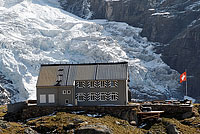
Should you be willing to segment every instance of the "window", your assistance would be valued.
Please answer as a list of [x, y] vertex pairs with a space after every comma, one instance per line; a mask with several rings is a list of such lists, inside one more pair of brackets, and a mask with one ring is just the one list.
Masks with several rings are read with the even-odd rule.
[[115, 87], [115, 81], [110, 81], [110, 87]]
[[117, 101], [118, 99], [118, 93], [116, 92], [110, 92], [110, 100], [113, 101]]
[[63, 94], [66, 94], [66, 90], [63, 90]]
[[63, 71], [64, 69], [63, 68], [59, 68], [58, 71]]
[[91, 101], [96, 101], [97, 100], [96, 96], [97, 97], [95, 92], [90, 92], [92, 93], [88, 93], [88, 100]]
[[41, 93], [40, 98], [40, 103], [46, 103], [46, 95], [44, 94], [42, 95]]
[[49, 94], [48, 97], [49, 103], [55, 103], [55, 95], [53, 94]]
[[71, 90], [67, 90], [67, 94], [71, 94]]
[[111, 87], [118, 87], [118, 81], [116, 80], [111, 80], [109, 81], [108, 82], [108, 86]]
[[104, 80], [100, 81], [99, 80], [100, 88], [105, 88], [106, 86], [106, 81], [102, 81]]
[[95, 88], [96, 86], [96, 81], [88, 81], [88, 88]]
[[67, 99], [65, 99], [65, 104], [69, 104], [69, 100]]
[[61, 74], [60, 73], [57, 77], [57, 82], [63, 81], [62, 80], [63, 75]]
[[84, 93], [77, 93], [76, 95], [77, 101], [85, 101], [86, 98]]
[[107, 94], [106, 96], [107, 93], [105, 92], [100, 92], [100, 101], [106, 101]]
[[79, 88], [85, 88], [85, 81], [77, 81], [76, 83], [76, 87]]
[[115, 83], [115, 87], [118, 87], [118, 81], [116, 79]]

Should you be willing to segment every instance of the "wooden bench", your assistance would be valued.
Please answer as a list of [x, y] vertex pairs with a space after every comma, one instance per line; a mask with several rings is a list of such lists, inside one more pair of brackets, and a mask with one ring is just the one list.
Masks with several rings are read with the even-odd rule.
[[139, 119], [143, 120], [141, 121], [148, 119], [156, 119], [160, 118], [160, 114], [165, 112], [163, 111], [150, 111], [146, 112], [139, 112], [137, 113], [139, 117]]

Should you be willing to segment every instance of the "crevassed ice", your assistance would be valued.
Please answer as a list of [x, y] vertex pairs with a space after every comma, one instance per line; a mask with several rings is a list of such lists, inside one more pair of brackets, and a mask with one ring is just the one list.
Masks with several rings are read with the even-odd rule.
[[55, 63], [67, 63], [71, 62], [75, 63], [86, 62], [102, 62], [125, 61], [129, 61], [130, 77], [131, 82], [130, 85], [131, 89], [137, 94], [143, 94], [150, 98], [155, 98], [161, 96], [165, 96], [169, 98], [174, 95], [178, 86], [178, 73], [165, 64], [164, 64], [159, 55], [154, 53], [153, 49], [155, 44], [140, 36], [141, 29], [132, 27], [125, 23], [113, 22], [109, 22], [105, 20], [98, 20], [88, 21], [80, 18], [52, 5], [53, 0], [16, 0], [10, 1], [4, 1], [4, 7], [0, 8], [0, 70], [8, 79], [12, 80], [14, 88], [12, 89], [14, 93], [12, 100], [18, 101], [28, 99], [36, 99], [36, 85], [40, 64]]

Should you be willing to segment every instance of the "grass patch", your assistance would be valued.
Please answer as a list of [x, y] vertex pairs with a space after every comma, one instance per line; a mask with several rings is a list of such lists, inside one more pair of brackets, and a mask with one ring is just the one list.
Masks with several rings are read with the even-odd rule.
[[167, 131], [164, 124], [161, 122], [159, 123], [155, 123], [154, 126], [153, 124], [149, 130], [152, 134], [167, 134], [167, 132], [165, 131]]
[[[0, 134], [23, 134], [26, 127], [25, 127], [22, 125], [18, 123], [14, 122], [6, 122], [2, 120], [0, 120]], [[0, 105], [0, 117], [4, 117], [5, 113], [6, 115], [7, 110], [7, 106], [5, 105]]]
[[176, 126], [177, 130], [184, 134], [199, 134], [200, 132], [200, 130], [196, 128], [186, 125], [182, 124], [182, 123], [175, 119], [163, 118], [163, 123], [166, 124], [174, 124]]
[[0, 128], [0, 134], [23, 134], [26, 127], [24, 127], [20, 124], [15, 122], [9, 122], [7, 123], [3, 123], [5, 124], [1, 127]]
[[2, 117], [6, 114], [7, 110], [7, 106], [5, 105], [0, 105], [0, 117]]
[[100, 118], [88, 117], [88, 116], [72, 114], [62, 112], [60, 112], [55, 115], [56, 116], [50, 116], [42, 117], [38, 119], [29, 121], [26, 123], [29, 125], [35, 125], [37, 129], [42, 128], [46, 128], [47, 131], [52, 131], [60, 133], [64, 133], [68, 132], [68, 133], [72, 132], [71, 133], [73, 132], [69, 130], [70, 128], [75, 129], [77, 129], [85, 125], [92, 125], [96, 124], [101, 125], [105, 125], [109, 127], [112, 130], [113, 134], [133, 134], [131, 133], [140, 134], [144, 134], [145, 132], [145, 131], [136, 127], [130, 125], [127, 121], [121, 120], [117, 118], [109, 116], [105, 116]]
[[193, 111], [196, 117], [199, 117], [200, 115], [199, 111], [200, 113], [200, 104], [193, 104], [194, 108], [193, 106]]
[[181, 123], [186, 125], [200, 129], [200, 117], [193, 117], [191, 118], [185, 119], [181, 121]]

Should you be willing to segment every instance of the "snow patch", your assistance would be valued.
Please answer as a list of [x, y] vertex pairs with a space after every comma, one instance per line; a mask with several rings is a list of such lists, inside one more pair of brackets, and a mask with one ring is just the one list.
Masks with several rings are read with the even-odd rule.
[[119, 0], [105, 0], [106, 2], [111, 1], [121, 1]]
[[196, 100], [193, 98], [188, 96], [184, 96], [184, 100], [191, 100], [193, 104], [194, 103], [195, 103]]
[[158, 13], [153, 13], [152, 16], [155, 16], [162, 15], [160, 16], [165, 15], [170, 15], [170, 13], [168, 12], [162, 12]]
[[167, 0], [161, 0], [160, 4], [162, 4]]
[[102, 115], [100, 114], [86, 114], [87, 116], [92, 117], [102, 117]]
[[200, 2], [200, 1], [196, 1], [198, 2], [194, 2], [194, 3], [190, 5], [185, 8], [186, 10], [199, 11], [200, 9], [199, 10]]

